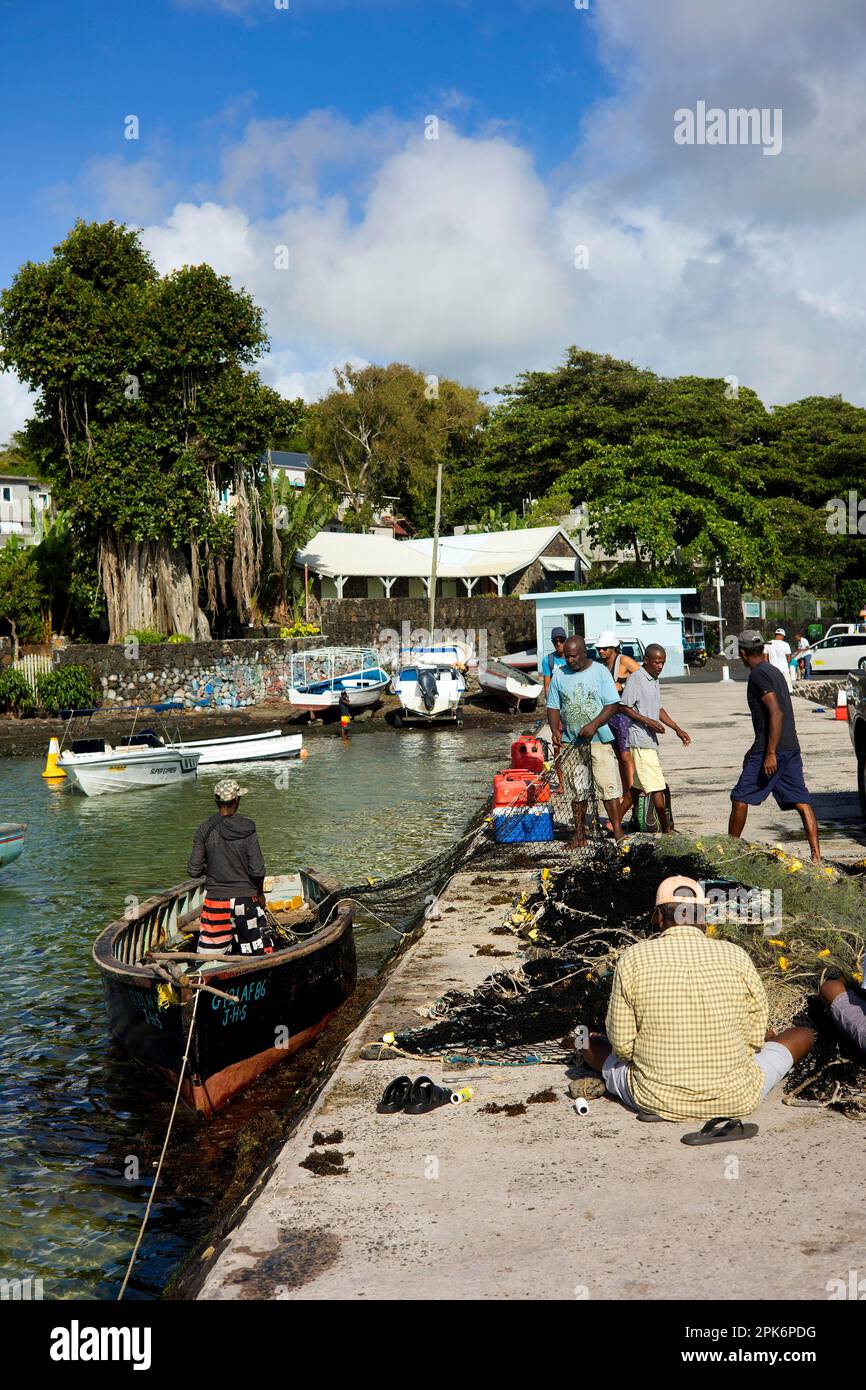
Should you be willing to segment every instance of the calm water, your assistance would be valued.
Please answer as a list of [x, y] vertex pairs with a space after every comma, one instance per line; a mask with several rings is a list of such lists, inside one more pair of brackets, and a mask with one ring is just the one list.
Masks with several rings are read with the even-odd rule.
[[[0, 1277], [43, 1278], [44, 1298], [113, 1298], [135, 1238], [170, 1110], [170, 1093], [107, 1042], [100, 980], [90, 960], [90, 944], [102, 926], [122, 915], [127, 895], [145, 896], [183, 880], [195, 825], [213, 811], [212, 786], [228, 769], [205, 769], [194, 785], [92, 798], [51, 790], [39, 780], [43, 759], [0, 759], [0, 820], [24, 820], [30, 825], [24, 856], [0, 874], [2, 1088], [0, 1092]], [[443, 731], [356, 735], [347, 746], [339, 737], [309, 739], [307, 761], [230, 769], [251, 791], [242, 808], [256, 820], [269, 871], [313, 863], [346, 883], [393, 874], [449, 845], [488, 792], [493, 771], [507, 761], [509, 734]], [[211, 1197], [212, 1176], [196, 1181], [197, 1160], [203, 1170], [256, 1108], [253, 1090], [230, 1107], [209, 1127], [179, 1116], [171, 1155], [127, 1297], [154, 1297], [198, 1233]], [[375, 974], [394, 944], [392, 932], [363, 923], [357, 930], [360, 973]], [[128, 1178], [136, 1161], [140, 1178]]]

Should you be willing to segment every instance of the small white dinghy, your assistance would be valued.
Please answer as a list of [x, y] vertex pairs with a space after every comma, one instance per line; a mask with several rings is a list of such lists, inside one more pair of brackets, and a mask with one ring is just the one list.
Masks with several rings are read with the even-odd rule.
[[4, 868], [19, 858], [24, 850], [27, 827], [25, 823], [0, 823], [0, 869]]
[[447, 719], [456, 721], [458, 726], [462, 725], [462, 701], [465, 691], [465, 677], [455, 666], [440, 666], [418, 663], [402, 667], [392, 679], [391, 688], [400, 701], [401, 711], [395, 722], [430, 722]]
[[208, 739], [179, 739], [170, 741], [147, 729], [122, 741], [124, 747], [173, 747], [182, 752], [194, 752], [200, 755], [199, 766], [284, 759], [300, 756], [304, 737], [300, 734], [283, 734], [279, 728], [269, 731]]
[[488, 661], [477, 665], [475, 672], [480, 688], [511, 710], [518, 711], [524, 703], [534, 704], [542, 693], [543, 685], [519, 669], [499, 661]]
[[120, 746], [114, 747], [101, 738], [90, 738], [75, 741], [58, 756], [57, 765], [68, 777], [73, 788], [88, 796], [168, 786], [195, 779], [201, 754], [185, 751], [177, 747]]

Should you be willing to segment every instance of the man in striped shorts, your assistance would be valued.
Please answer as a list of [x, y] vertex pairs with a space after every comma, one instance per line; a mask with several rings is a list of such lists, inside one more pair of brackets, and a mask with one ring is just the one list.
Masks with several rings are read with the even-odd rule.
[[216, 813], [197, 828], [187, 868], [191, 878], [205, 877], [205, 897], [202, 910], [198, 952], [205, 955], [233, 954], [262, 954], [268, 950], [263, 936], [265, 899], [263, 889], [265, 866], [254, 822], [238, 814], [239, 798], [247, 791], [232, 779], [223, 779], [215, 785]]

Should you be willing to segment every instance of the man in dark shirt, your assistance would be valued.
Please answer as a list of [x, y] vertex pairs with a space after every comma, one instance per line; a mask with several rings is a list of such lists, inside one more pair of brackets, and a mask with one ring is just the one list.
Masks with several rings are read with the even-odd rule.
[[263, 891], [265, 868], [254, 821], [238, 814], [239, 798], [246, 791], [232, 779], [221, 779], [214, 788], [217, 812], [197, 828], [187, 868], [191, 878], [206, 876], [198, 949], [199, 954], [261, 954], [267, 949], [263, 934], [265, 898]]
[[821, 858], [817, 823], [805, 782], [790, 693], [784, 675], [772, 665], [765, 654], [763, 636], [755, 630], [745, 630], [738, 639], [741, 659], [750, 672], [747, 688], [747, 698], [754, 728], [754, 741], [744, 760], [740, 778], [731, 792], [732, 808], [727, 833], [738, 838], [744, 830], [749, 806], [762, 804], [771, 792], [781, 810], [798, 809], [814, 862], [820, 864]]

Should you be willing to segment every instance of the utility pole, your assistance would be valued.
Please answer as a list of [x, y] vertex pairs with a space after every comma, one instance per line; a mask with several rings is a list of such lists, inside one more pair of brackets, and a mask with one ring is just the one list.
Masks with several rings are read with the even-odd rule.
[[722, 680], [731, 680], [729, 666], [725, 664], [724, 653], [724, 626], [722, 596], [722, 578], [717, 561], [715, 573], [715, 579], [719, 624], [719, 655], [723, 662], [722, 671]]
[[438, 552], [440, 528], [442, 483], [443, 466], [441, 460], [437, 463], [437, 477], [433, 542], [431, 564], [429, 601], [429, 642], [432, 646], [434, 640], [433, 635], [435, 623], [435, 607], [438, 564]]

